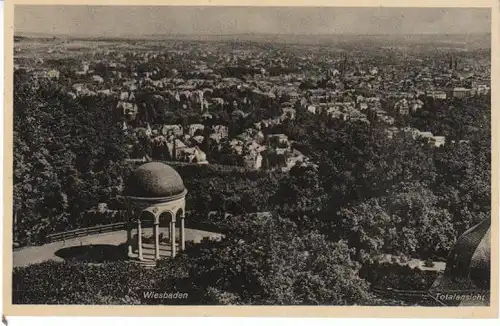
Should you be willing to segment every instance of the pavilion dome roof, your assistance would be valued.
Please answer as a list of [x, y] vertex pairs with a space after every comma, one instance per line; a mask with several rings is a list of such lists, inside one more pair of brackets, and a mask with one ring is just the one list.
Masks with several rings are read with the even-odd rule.
[[444, 275], [454, 282], [463, 283], [461, 282], [469, 283], [475, 287], [481, 289], [489, 289], [490, 282], [491, 248], [491, 219], [486, 219], [465, 232], [458, 240], [455, 246], [451, 251], [447, 259], [446, 268]]
[[124, 195], [130, 197], [153, 198], [158, 198], [169, 197], [182, 194], [186, 191], [182, 178], [176, 170], [167, 164], [159, 162], [150, 162], [142, 165], [137, 168], [132, 172], [125, 185]]
[[[438, 277], [432, 286], [430, 290], [440, 293], [461, 293], [466, 292], [473, 295], [476, 292], [485, 294], [489, 297], [490, 282], [491, 250], [491, 219], [486, 219], [465, 232], [458, 240], [456, 244], [449, 253], [445, 270], [442, 276]], [[481, 306], [488, 305], [489, 300], [477, 300], [464, 298], [455, 303], [464, 306]]]

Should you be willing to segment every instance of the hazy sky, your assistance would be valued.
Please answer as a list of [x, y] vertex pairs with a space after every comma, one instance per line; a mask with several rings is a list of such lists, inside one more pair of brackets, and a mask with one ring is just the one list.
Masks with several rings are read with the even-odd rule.
[[152, 7], [138, 6], [54, 6], [16, 5], [15, 10], [15, 32], [31, 32], [57, 34], [115, 36], [181, 33], [188, 34], [274, 33], [283, 34], [402, 34], [481, 33], [490, 32], [490, 22], [491, 16], [490, 9], [451, 8], [372, 8], [252, 7], [185, 7], [163, 6]]

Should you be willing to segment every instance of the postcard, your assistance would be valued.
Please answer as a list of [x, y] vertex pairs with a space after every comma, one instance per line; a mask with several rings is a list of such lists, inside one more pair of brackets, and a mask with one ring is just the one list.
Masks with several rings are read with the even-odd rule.
[[456, 317], [481, 318], [498, 316], [498, 150], [493, 103], [499, 104], [499, 5], [497, 1], [337, 1], [105, 1], [37, 1], [15, 0], [6, 2], [4, 178], [4, 312], [8, 315], [144, 316]]

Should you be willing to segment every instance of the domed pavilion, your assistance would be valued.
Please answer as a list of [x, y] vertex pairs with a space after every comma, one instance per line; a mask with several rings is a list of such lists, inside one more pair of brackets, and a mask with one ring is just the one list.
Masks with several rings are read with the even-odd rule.
[[[491, 255], [491, 219], [485, 219], [485, 220], [466, 231], [458, 240], [454, 247], [450, 252], [448, 257], [444, 274], [433, 284], [431, 291], [434, 292], [450, 294], [465, 294], [462, 296], [455, 296], [454, 299], [459, 305], [466, 306], [489, 305], [490, 279]], [[466, 296], [473, 294], [481, 294], [485, 296], [480, 300], [473, 296], [470, 298]]]
[[[130, 259], [138, 262], [153, 263], [163, 257], [175, 257], [176, 251], [185, 249], [185, 196], [187, 192], [182, 179], [176, 170], [166, 164], [159, 162], [148, 162], [136, 168], [126, 182], [123, 194], [127, 208], [128, 221], [127, 234], [128, 255]], [[176, 226], [179, 222], [179, 237], [176, 236]]]

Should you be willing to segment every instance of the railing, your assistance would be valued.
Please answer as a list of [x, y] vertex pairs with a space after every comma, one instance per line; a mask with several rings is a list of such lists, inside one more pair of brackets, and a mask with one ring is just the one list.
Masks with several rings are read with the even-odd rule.
[[[95, 234], [118, 231], [126, 229], [127, 223], [125, 222], [120, 222], [111, 224], [101, 225], [73, 230], [50, 234], [45, 239], [45, 243], [60, 241]], [[186, 220], [186, 227], [218, 233], [225, 231], [218, 227], [211, 224], [192, 221]], [[153, 221], [143, 221], [143, 227], [149, 227], [153, 225]]]
[[92, 227], [79, 229], [56, 233], [51, 234], [46, 237], [46, 242], [52, 242], [65, 240], [83, 236], [87, 236], [89, 235], [110, 232], [124, 230], [127, 223], [123, 222], [110, 224], [94, 226]]
[[390, 288], [385, 288], [376, 286], [371, 288], [371, 291], [375, 294], [379, 296], [387, 297], [393, 299], [399, 299], [405, 301], [413, 301], [438, 303], [436, 300], [429, 291], [419, 290], [402, 290]]

